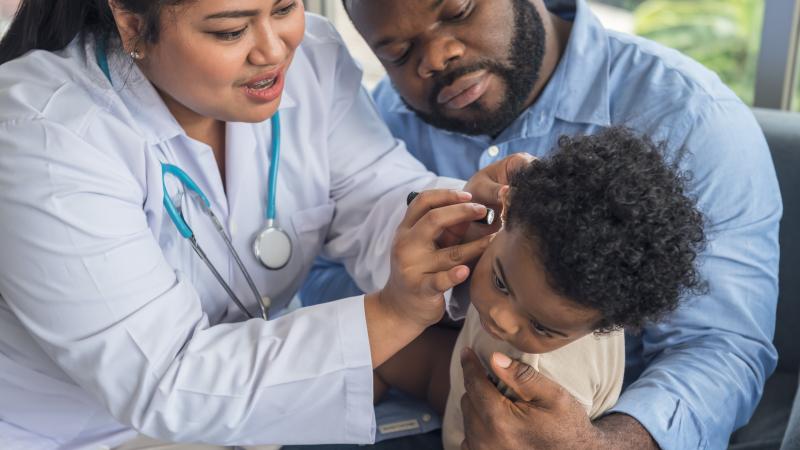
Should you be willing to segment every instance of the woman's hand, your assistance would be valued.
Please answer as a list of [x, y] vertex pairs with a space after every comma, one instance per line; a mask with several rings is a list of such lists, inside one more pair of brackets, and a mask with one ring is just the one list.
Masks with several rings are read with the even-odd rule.
[[458, 224], [471, 222], [486, 216], [486, 206], [469, 202], [472, 197], [469, 193], [449, 190], [434, 190], [421, 193], [410, 205], [404, 219], [399, 226], [394, 240], [391, 258], [391, 271], [389, 280], [380, 294], [381, 301], [398, 312], [402, 316], [412, 319], [423, 329], [439, 321], [444, 313], [444, 292], [467, 279], [470, 271], [467, 264], [480, 256], [490, 241], [489, 237], [468, 243], [442, 248], [435, 242], [449, 228]]
[[444, 316], [444, 292], [467, 279], [471, 269], [466, 265], [480, 256], [489, 244], [491, 237], [487, 236], [471, 242], [443, 248], [437, 244], [437, 239], [449, 228], [462, 223], [469, 223], [486, 215], [486, 206], [470, 202], [472, 197], [470, 193], [448, 190], [431, 190], [419, 194], [410, 205], [403, 220], [397, 230], [391, 254], [391, 271], [388, 282], [379, 293], [368, 295], [365, 301], [368, 331], [373, 355], [373, 366], [377, 366], [417, 336], [427, 327], [438, 322]]

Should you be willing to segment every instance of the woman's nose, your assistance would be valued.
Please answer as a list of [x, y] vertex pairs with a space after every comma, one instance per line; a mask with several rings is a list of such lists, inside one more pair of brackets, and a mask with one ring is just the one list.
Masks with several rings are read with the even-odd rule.
[[271, 26], [267, 25], [256, 31], [255, 42], [248, 56], [248, 62], [257, 66], [263, 66], [276, 65], [283, 61], [283, 57], [285, 46], [279, 35], [275, 31]]
[[440, 72], [445, 71], [450, 64], [463, 56], [464, 52], [464, 45], [459, 41], [451, 37], [445, 37], [443, 36], [430, 40], [424, 50], [424, 52], [418, 66], [418, 73], [420, 77], [426, 79]]

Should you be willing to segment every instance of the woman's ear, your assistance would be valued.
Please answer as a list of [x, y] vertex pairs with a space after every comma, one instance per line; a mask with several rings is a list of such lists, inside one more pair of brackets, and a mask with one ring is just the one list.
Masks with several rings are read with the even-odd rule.
[[143, 33], [144, 23], [141, 15], [128, 11], [116, 0], [109, 0], [109, 5], [119, 33], [125, 53], [132, 56], [135, 54], [143, 55], [144, 48], [140, 48]]

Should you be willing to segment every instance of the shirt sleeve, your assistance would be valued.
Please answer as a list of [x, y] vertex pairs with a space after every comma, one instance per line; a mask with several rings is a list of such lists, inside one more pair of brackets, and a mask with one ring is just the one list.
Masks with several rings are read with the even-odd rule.
[[303, 306], [310, 306], [352, 296], [359, 295], [363, 293], [351, 278], [342, 264], [320, 257], [318, 257], [314, 262], [310, 272], [301, 289], [299, 295]]
[[186, 441], [230, 445], [351, 442], [364, 443], [373, 440], [372, 373], [362, 296], [306, 309], [269, 322], [257, 319], [243, 323], [209, 326], [197, 293], [185, 276], [169, 267], [151, 231], [142, 207], [147, 189], [112, 149], [126, 143], [126, 136], [110, 139], [105, 149], [95, 148], [69, 129], [40, 118], [0, 123], [0, 247], [0, 292], [11, 310], [68, 379], [79, 385], [120, 421], [151, 437], [177, 442]]
[[679, 309], [665, 321], [647, 326], [643, 331], [640, 350], [646, 367], [636, 380], [626, 388], [613, 411], [632, 415], [646, 428], [663, 449], [708, 448], [725, 448], [732, 432], [747, 422], [760, 398], [765, 381], [775, 368], [777, 356], [772, 342], [778, 289], [777, 278], [779, 253], [778, 234], [782, 205], [775, 173], [766, 142], [751, 112], [738, 100], [715, 102], [696, 120], [685, 144], [682, 168], [692, 170], [692, 189], [705, 216], [708, 247], [699, 260], [701, 272], [709, 286], [708, 294], [687, 299]]

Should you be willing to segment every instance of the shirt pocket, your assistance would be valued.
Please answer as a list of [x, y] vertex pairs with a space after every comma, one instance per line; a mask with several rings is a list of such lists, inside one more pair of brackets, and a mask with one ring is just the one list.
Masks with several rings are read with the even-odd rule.
[[291, 216], [291, 223], [297, 239], [296, 247], [299, 247], [300, 253], [298, 256], [302, 257], [303, 279], [308, 271], [314, 258], [318, 255], [321, 249], [330, 228], [334, 214], [335, 206], [333, 202], [324, 204], [320, 205], [298, 211]]

